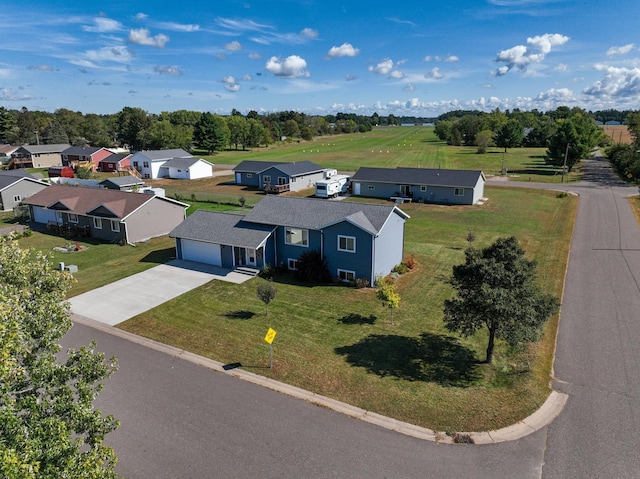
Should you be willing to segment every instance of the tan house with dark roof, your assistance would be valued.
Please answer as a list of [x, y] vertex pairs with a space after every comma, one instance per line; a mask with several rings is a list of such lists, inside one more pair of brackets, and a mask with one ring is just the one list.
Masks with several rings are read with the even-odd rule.
[[143, 193], [135, 193], [117, 190], [88, 188], [58, 185], [52, 185], [24, 200], [23, 203], [29, 205], [32, 221], [39, 223], [66, 233], [97, 238], [107, 241], [132, 244], [167, 234], [185, 219], [188, 205], [169, 198]]

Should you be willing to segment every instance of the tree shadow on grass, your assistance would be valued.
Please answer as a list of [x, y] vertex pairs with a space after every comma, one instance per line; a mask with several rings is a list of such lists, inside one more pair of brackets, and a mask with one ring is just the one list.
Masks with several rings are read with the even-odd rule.
[[479, 378], [477, 367], [479, 363], [474, 357], [472, 351], [460, 345], [456, 339], [438, 334], [424, 333], [418, 338], [395, 335], [371, 335], [352, 345], [335, 348], [337, 354], [345, 356], [347, 362], [356, 367], [363, 367], [368, 371], [382, 377], [393, 376], [403, 380], [433, 382], [442, 386], [469, 387]]
[[239, 310], [235, 311], [231, 311], [223, 315], [226, 317], [230, 319], [248, 320], [255, 316], [255, 313], [251, 311], [243, 310]]
[[350, 313], [338, 319], [337, 321], [347, 325], [360, 324], [374, 324], [377, 319], [377, 317], [373, 315], [367, 317], [356, 313]]
[[176, 253], [175, 247], [170, 247], [149, 252], [149, 253], [139, 260], [142, 262], [146, 262], [163, 264], [170, 260], [174, 258]]

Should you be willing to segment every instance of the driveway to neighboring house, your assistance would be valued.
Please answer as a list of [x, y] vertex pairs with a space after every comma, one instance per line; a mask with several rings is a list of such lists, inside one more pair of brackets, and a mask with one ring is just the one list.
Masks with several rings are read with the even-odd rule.
[[252, 276], [221, 268], [188, 261], [174, 260], [167, 263], [71, 298], [70, 299], [72, 314], [113, 326], [185, 293], [215, 279], [241, 284]]

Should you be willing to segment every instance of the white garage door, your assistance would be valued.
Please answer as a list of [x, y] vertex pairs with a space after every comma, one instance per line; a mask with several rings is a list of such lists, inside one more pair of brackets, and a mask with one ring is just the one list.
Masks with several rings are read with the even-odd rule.
[[44, 208], [38, 207], [34, 207], [33, 210], [34, 216], [33, 220], [38, 223], [46, 224], [49, 222], [56, 222], [56, 210], [52, 210]]
[[182, 259], [192, 261], [209, 264], [217, 266], [221, 266], [222, 265], [220, 245], [191, 240], [182, 240], [181, 243], [182, 255]]

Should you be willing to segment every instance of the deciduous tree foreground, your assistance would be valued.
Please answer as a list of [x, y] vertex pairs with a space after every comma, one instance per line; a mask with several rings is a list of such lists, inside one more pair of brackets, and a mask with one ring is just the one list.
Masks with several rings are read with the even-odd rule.
[[9, 238], [0, 242], [0, 404], [0, 478], [50, 478], [73, 477], [109, 478], [117, 476], [114, 470], [117, 460], [112, 449], [102, 444], [105, 435], [118, 427], [118, 421], [111, 416], [105, 416], [93, 407], [93, 401], [102, 388], [102, 382], [116, 370], [115, 357], [105, 363], [104, 355], [95, 351], [95, 343], [77, 350], [69, 350], [64, 361], [59, 360], [60, 340], [72, 326], [68, 303], [64, 301], [72, 279], [69, 273], [55, 270], [47, 256], [20, 249], [16, 241]]

